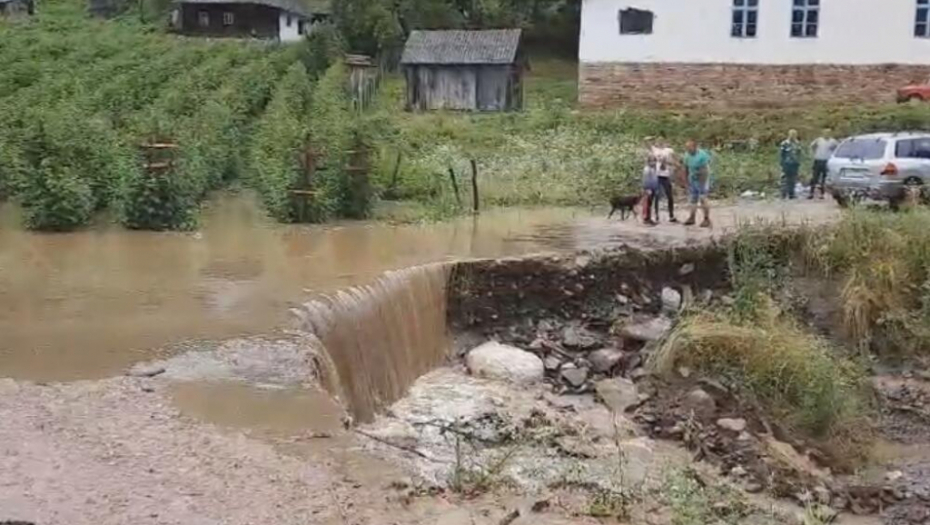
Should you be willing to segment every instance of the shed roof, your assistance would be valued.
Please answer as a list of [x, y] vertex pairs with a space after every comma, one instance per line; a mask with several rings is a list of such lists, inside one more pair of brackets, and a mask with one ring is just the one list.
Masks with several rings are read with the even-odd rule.
[[504, 30], [473, 30], [412, 31], [407, 41], [401, 60], [401, 64], [437, 64], [454, 65], [477, 64], [510, 64], [515, 62], [522, 33], [521, 29], [506, 29]]
[[178, 3], [185, 4], [248, 4], [263, 5], [276, 8], [308, 17], [321, 14], [329, 14], [331, 11], [329, 0], [179, 0]]

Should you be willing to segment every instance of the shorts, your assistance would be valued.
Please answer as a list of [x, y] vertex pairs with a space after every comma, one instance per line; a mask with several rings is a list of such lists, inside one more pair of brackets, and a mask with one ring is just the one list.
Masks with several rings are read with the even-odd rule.
[[703, 183], [697, 180], [689, 180], [689, 202], [692, 204], [697, 204], [708, 196], [710, 192], [710, 179], [709, 179]]

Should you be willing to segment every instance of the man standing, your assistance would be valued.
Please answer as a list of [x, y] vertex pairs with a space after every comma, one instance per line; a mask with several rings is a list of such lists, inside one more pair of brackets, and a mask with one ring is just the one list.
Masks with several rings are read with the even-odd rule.
[[711, 228], [710, 211], [708, 199], [711, 181], [710, 166], [711, 155], [705, 150], [698, 147], [696, 141], [690, 139], [686, 145], [686, 152], [683, 159], [683, 163], [687, 171], [689, 195], [690, 214], [685, 226], [695, 225], [697, 205], [701, 206], [704, 217], [700, 227]]
[[795, 199], [797, 181], [800, 168], [801, 154], [801, 147], [796, 129], [789, 130], [788, 138], [780, 144], [780, 162], [783, 175], [782, 178], [782, 188], [781, 195], [782, 199]]
[[813, 141], [810, 147], [813, 155], [813, 170], [808, 199], [814, 199], [817, 186], [819, 183], [821, 192], [821, 200], [825, 195], [825, 182], [827, 175], [827, 171], [828, 161], [840, 143], [831, 136], [831, 130], [825, 129], [822, 136]]
[[669, 146], [665, 139], [660, 137], [652, 149], [652, 156], [656, 158], [657, 163], [659, 167], [658, 178], [659, 188], [655, 203], [656, 207], [656, 218], [658, 221], [658, 207], [661, 196], [664, 195], [668, 201], [669, 220], [673, 223], [677, 222], [674, 211], [674, 198], [671, 179], [671, 174], [674, 169], [675, 153], [673, 149]]

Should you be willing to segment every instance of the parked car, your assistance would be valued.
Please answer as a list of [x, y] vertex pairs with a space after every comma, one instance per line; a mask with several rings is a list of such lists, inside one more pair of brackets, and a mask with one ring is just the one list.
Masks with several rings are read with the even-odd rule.
[[928, 81], [922, 84], [914, 84], [903, 87], [897, 90], [897, 100], [899, 103], [915, 101], [930, 101], [930, 79]]
[[852, 137], [843, 141], [836, 150], [828, 163], [827, 187], [839, 204], [844, 206], [850, 202], [865, 198], [886, 201], [896, 208], [904, 199], [909, 188], [920, 190], [925, 198], [930, 187], [930, 133], [880, 133]]

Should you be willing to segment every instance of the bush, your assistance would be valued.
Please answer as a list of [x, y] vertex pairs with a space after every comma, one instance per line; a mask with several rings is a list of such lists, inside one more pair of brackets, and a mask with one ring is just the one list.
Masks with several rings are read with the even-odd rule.
[[902, 213], [885, 213], [854, 209], [835, 227], [811, 238], [805, 250], [813, 268], [825, 276], [840, 280], [844, 322], [848, 334], [864, 350], [870, 350], [881, 355], [898, 354], [917, 355], [930, 353], [930, 211], [923, 209]]
[[69, 165], [51, 160], [45, 160], [40, 163], [39, 167], [24, 180], [23, 195], [24, 217], [26, 226], [32, 229], [54, 231], [68, 231], [76, 229], [88, 223], [93, 213], [95, 201], [90, 184], [84, 179]]
[[653, 358], [653, 367], [666, 374], [678, 366], [688, 366], [712, 376], [725, 378], [756, 400], [789, 427], [819, 438], [827, 438], [841, 435], [848, 438], [868, 407], [863, 371], [853, 362], [842, 357], [838, 351], [825, 341], [804, 331], [789, 317], [782, 314], [770, 299], [768, 304], [751, 323], [742, 323], [723, 314], [702, 312], [683, 319]]
[[258, 122], [248, 157], [251, 184], [258, 192], [270, 215], [282, 222], [292, 222], [298, 220], [323, 220], [325, 213], [314, 205], [312, 209], [304, 211], [293, 198], [291, 191], [306, 185], [302, 156], [306, 150], [309, 131], [306, 124], [306, 113], [310, 96], [310, 84], [304, 67], [299, 63], [291, 66], [276, 88], [265, 113]]

